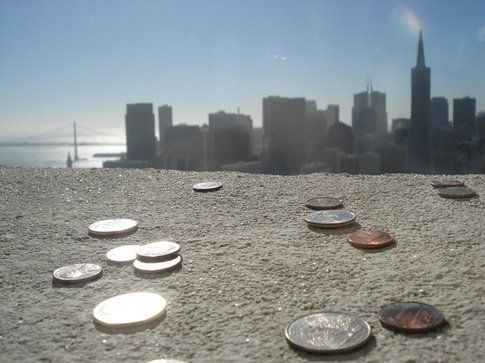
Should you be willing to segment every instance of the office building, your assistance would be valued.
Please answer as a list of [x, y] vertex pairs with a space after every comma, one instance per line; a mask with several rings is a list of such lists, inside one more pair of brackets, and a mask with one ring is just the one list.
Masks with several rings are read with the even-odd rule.
[[155, 155], [156, 146], [155, 127], [155, 123], [153, 111], [153, 105], [150, 103], [137, 103], [135, 104], [128, 104], [127, 106], [125, 118], [127, 151], [127, 158], [130, 160], [143, 160], [147, 161], [152, 160]]
[[162, 147], [163, 147], [165, 139], [165, 132], [167, 128], [172, 126], [173, 122], [172, 107], [168, 105], [164, 105], [159, 107], [158, 108], [159, 130], [159, 142]]
[[372, 89], [372, 85], [368, 85], [367, 90], [363, 92], [354, 95], [354, 105], [352, 109], [352, 127], [355, 137], [366, 134], [383, 135], [387, 133], [387, 122], [386, 99], [386, 94]]
[[453, 126], [455, 131], [456, 139], [457, 143], [461, 143], [469, 139], [474, 135], [475, 131], [476, 103], [476, 98], [465, 97], [460, 99], [453, 99]]
[[477, 117], [476, 118], [476, 132], [479, 138], [485, 138], [485, 112], [481, 111], [483, 112], [478, 113]]

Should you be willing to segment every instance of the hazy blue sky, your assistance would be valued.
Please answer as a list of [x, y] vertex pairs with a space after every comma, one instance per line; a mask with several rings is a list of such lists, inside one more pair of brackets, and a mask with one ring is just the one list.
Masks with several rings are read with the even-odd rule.
[[368, 76], [372, 77], [375, 89], [387, 93], [389, 119], [410, 114], [410, 68], [415, 64], [418, 28], [423, 28], [426, 60], [432, 71], [432, 96], [444, 96], [449, 99], [451, 116], [452, 97], [476, 96], [478, 110], [485, 110], [485, 0], [445, 0], [426, 1], [358, 0], [312, 1], [256, 0], [232, 1], [136, 0], [128, 1], [48, 0], [0, 0], [0, 140], [21, 133], [37, 132], [75, 121], [94, 127], [124, 129], [125, 104], [132, 102], [153, 102], [155, 107], [167, 103], [174, 107], [174, 123], [202, 124], [207, 121], [207, 114], [218, 110], [235, 111], [239, 105], [241, 112], [252, 115], [256, 126], [261, 125], [262, 99], [266, 95], [301, 96], [315, 100], [323, 108], [330, 103], [340, 104], [342, 121], [350, 124], [353, 94], [365, 89]]

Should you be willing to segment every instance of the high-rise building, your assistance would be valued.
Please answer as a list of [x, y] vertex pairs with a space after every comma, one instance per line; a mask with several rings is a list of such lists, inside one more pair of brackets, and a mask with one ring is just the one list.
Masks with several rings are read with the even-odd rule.
[[363, 134], [370, 134], [383, 135], [387, 133], [387, 122], [386, 99], [386, 94], [377, 91], [373, 91], [372, 87], [368, 85], [367, 90], [363, 92], [354, 95], [354, 105], [352, 109], [352, 125], [353, 131], [356, 136]]
[[420, 31], [416, 66], [412, 69], [411, 86], [411, 119], [408, 138], [408, 171], [418, 173], [429, 173], [431, 169], [430, 158], [430, 100], [431, 72], [430, 68], [425, 65], [425, 59], [422, 32]]
[[483, 111], [481, 112], [479, 112], [476, 118], [476, 129], [477, 135], [481, 138], [485, 138], [485, 112]]
[[158, 107], [159, 131], [159, 141], [161, 146], [163, 147], [165, 139], [165, 135], [167, 128], [172, 126], [173, 124], [172, 113], [172, 107], [168, 105], [165, 105]]
[[155, 135], [155, 123], [153, 111], [153, 105], [150, 103], [138, 103], [134, 104], [128, 104], [125, 117], [127, 153], [127, 158], [131, 160], [143, 160], [150, 161], [155, 155], [156, 138]]
[[329, 128], [327, 135], [327, 140], [326, 145], [329, 147], [334, 147], [339, 148], [346, 153], [351, 154], [353, 153], [354, 141], [354, 137], [353, 132], [351, 127], [341, 122], [338, 122]]
[[336, 105], [330, 104], [325, 111], [325, 117], [327, 121], [327, 131], [333, 125], [340, 121], [339, 114], [339, 105]]
[[453, 125], [455, 132], [457, 142], [460, 143], [472, 137], [475, 131], [476, 103], [476, 98], [465, 97], [460, 99], [453, 99]]
[[305, 113], [306, 103], [304, 98], [286, 98], [274, 96], [263, 98], [263, 123], [264, 133], [262, 163], [263, 172], [273, 174], [294, 174], [298, 172], [301, 165], [304, 161], [305, 155], [304, 139], [305, 131]]
[[444, 97], [433, 97], [430, 102], [430, 117], [432, 130], [435, 131], [442, 127], [447, 127], [449, 120], [448, 100]]
[[304, 142], [305, 146], [305, 155], [306, 163], [319, 162], [323, 160], [323, 151], [325, 147], [325, 139], [327, 132], [327, 122], [326, 111], [318, 109], [315, 101], [306, 100], [305, 132]]

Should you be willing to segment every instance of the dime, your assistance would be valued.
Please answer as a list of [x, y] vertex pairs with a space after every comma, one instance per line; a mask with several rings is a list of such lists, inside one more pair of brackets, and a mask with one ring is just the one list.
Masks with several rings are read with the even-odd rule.
[[89, 263], [81, 263], [62, 267], [57, 269], [53, 273], [53, 278], [55, 281], [67, 284], [71, 284], [89, 281], [94, 280], [101, 276], [103, 271], [102, 267], [98, 265]]
[[356, 217], [354, 213], [344, 210], [328, 210], [326, 211], [319, 211], [311, 213], [306, 216], [305, 220], [309, 225], [320, 228], [334, 228], [346, 226], [353, 223]]
[[435, 188], [440, 188], [456, 186], [464, 186], [464, 183], [460, 181], [449, 179], [434, 179], [433, 181], [432, 179], [431, 185]]
[[203, 182], [194, 185], [193, 188], [196, 191], [203, 192], [214, 191], [218, 190], [222, 187], [222, 183], [218, 182]]
[[468, 198], [472, 197], [477, 194], [476, 193], [475, 191], [467, 187], [444, 187], [446, 188], [441, 188], [438, 192], [438, 193], [441, 197], [448, 198]]
[[367, 231], [359, 231], [352, 234], [348, 236], [348, 242], [356, 247], [372, 249], [375, 248], [380, 248], [388, 246], [393, 243], [394, 239], [392, 236], [387, 233], [379, 231], [369, 230]]
[[315, 353], [336, 353], [349, 351], [357, 348], [365, 344], [371, 338], [371, 329], [368, 323], [356, 315], [348, 313], [330, 312], [321, 312], [323, 313], [310, 314], [295, 320], [286, 327], [285, 334], [288, 343], [296, 348]]
[[166, 308], [167, 302], [163, 297], [155, 293], [141, 292], [136, 292], [116, 296], [106, 300], [97, 305], [93, 311], [93, 317], [95, 322], [102, 325], [114, 328], [128, 327], [148, 323], [162, 316]]
[[177, 243], [169, 241], [161, 241], [147, 244], [138, 248], [136, 252], [137, 258], [141, 261], [150, 262], [154, 262], [168, 260], [177, 255], [180, 249], [180, 247]]
[[407, 332], [425, 332], [434, 330], [441, 326], [445, 321], [443, 313], [435, 307], [427, 304], [416, 302], [401, 302], [399, 303], [392, 303], [381, 308], [378, 318], [383, 326], [389, 329]]
[[111, 236], [122, 235], [137, 230], [138, 226], [138, 222], [130, 219], [110, 219], [96, 222], [92, 224], [88, 227], [89, 233], [93, 235], [104, 236]]
[[137, 245], [122, 245], [124, 246], [117, 247], [110, 250], [106, 253], [107, 260], [113, 263], [125, 263], [134, 261], [137, 258], [136, 251], [141, 247]]
[[134, 268], [139, 272], [148, 273], [159, 273], [169, 271], [174, 269], [179, 266], [182, 260], [181, 256], [177, 256], [177, 257], [171, 260], [161, 262], [157, 262], [149, 263], [136, 260], [133, 263]]
[[317, 210], [332, 209], [338, 208], [342, 206], [342, 202], [340, 199], [331, 197], [316, 197], [310, 199], [306, 202], [306, 206], [311, 209]]

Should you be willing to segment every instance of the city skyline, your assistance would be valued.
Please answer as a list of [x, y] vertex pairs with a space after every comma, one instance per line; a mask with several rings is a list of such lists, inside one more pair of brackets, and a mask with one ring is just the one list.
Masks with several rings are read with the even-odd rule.
[[[30, 129], [74, 121], [105, 127], [121, 128], [124, 113], [120, 111], [125, 103], [152, 102], [157, 105], [172, 105], [174, 124], [207, 124], [209, 113], [221, 110], [234, 113], [238, 108], [253, 118], [255, 127], [262, 127], [262, 99], [267, 96], [302, 97], [317, 101], [318, 105], [339, 104], [343, 123], [350, 124], [353, 95], [363, 90], [369, 77], [373, 79], [374, 88], [387, 94], [388, 123], [395, 117], [410, 117], [410, 88], [408, 74], [413, 64], [418, 29], [423, 28], [427, 46], [427, 61], [433, 68], [431, 97], [445, 96], [448, 100], [469, 96], [477, 99], [477, 112], [485, 109], [485, 83], [476, 75], [485, 73], [485, 24], [479, 15], [485, 8], [485, 4], [476, 1], [416, 2], [382, 1], [364, 2], [288, 2], [281, 6], [272, 1], [256, 2], [155, 2], [151, 1], [129, 2], [77, 2], [22, 3], [3, 1], [0, 5], [0, 51], [5, 54], [0, 61], [0, 100], [0, 132], [2, 139], [26, 127]], [[135, 29], [124, 24], [136, 24]], [[345, 28], [338, 24], [353, 24]]]

